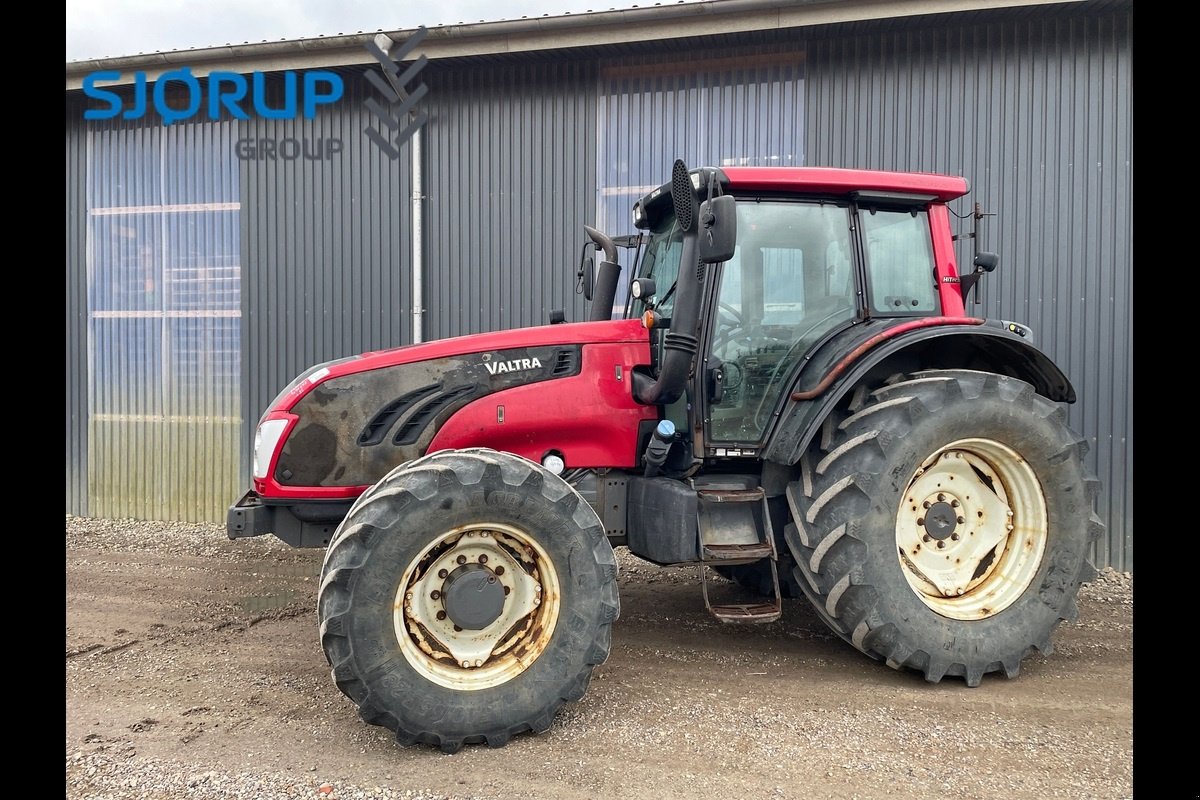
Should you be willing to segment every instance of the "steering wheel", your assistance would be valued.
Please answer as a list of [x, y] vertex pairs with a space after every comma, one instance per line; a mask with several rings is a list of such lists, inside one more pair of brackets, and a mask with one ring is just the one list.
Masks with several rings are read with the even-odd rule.
[[721, 331], [719, 336], [714, 338], [712, 348], [714, 354], [734, 338], [736, 333], [745, 329], [744, 319], [739, 311], [728, 304], [723, 302], [718, 302], [718, 322], [723, 318], [728, 318], [728, 327]]

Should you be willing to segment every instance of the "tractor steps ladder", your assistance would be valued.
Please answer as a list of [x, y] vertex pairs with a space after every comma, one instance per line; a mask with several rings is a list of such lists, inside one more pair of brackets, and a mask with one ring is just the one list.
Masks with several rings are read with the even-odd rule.
[[[778, 620], [782, 613], [782, 598], [778, 576], [775, 540], [769, 517], [766, 494], [762, 487], [709, 485], [697, 487], [698, 505], [698, 525], [701, 562], [699, 566], [701, 587], [706, 609], [718, 620], [729, 623], [766, 623]], [[751, 564], [765, 559], [769, 565], [773, 588], [773, 600], [766, 601], [713, 603], [710, 599], [707, 573], [710, 566]]]

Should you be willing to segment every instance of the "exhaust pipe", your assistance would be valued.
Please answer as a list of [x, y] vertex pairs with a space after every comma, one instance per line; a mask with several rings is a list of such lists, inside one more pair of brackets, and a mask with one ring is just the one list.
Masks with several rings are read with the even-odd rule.
[[614, 303], [622, 267], [617, 262], [616, 246], [611, 238], [593, 227], [585, 225], [584, 229], [587, 234], [604, 253], [604, 260], [600, 263], [596, 278], [592, 304], [588, 319], [592, 321], [603, 321], [612, 319]]

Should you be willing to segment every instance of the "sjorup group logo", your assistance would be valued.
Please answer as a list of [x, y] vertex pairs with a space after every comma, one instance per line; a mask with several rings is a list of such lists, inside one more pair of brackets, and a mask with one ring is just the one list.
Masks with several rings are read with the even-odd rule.
[[[328, 70], [291, 70], [269, 74], [257, 71], [247, 74], [215, 70], [200, 80], [187, 65], [164, 73], [151, 83], [143, 70], [134, 73], [130, 82], [117, 70], [92, 71], [82, 80], [82, 92], [98, 104], [83, 110], [84, 120], [143, 120], [153, 111], [165, 126], [200, 118], [216, 121], [226, 117], [245, 121], [255, 117], [283, 120], [314, 119], [321, 108], [343, 99], [346, 89], [341, 74]], [[376, 129], [369, 120], [363, 133], [391, 159], [398, 158], [401, 146], [429, 119], [425, 111], [415, 108], [429, 88], [422, 82], [410, 91], [407, 87], [426, 66], [428, 59], [423, 53], [402, 71], [400, 64], [427, 35], [423, 25], [401, 44], [394, 56], [388, 54], [395, 42], [381, 34], [364, 45], [381, 68], [367, 70], [363, 78], [384, 102], [369, 92], [363, 105], [381, 125]], [[269, 138], [259, 137], [238, 139], [234, 152], [240, 160], [328, 160], [344, 150], [342, 139], [324, 136], [313, 141], [294, 137]], [[127, 91], [116, 91], [116, 86], [130, 84]]]

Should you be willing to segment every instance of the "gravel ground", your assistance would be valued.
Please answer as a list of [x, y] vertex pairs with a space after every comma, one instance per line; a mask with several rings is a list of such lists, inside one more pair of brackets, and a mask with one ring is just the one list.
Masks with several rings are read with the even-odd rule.
[[830, 634], [803, 601], [786, 601], [784, 620], [764, 626], [723, 626], [703, 612], [693, 568], [659, 568], [618, 548], [622, 605], [610, 661], [597, 669], [587, 696], [562, 710], [547, 734], [517, 737], [505, 748], [470, 747], [451, 757], [427, 748], [399, 748], [384, 730], [363, 724], [333, 685], [316, 639], [315, 587], [322, 551], [292, 549], [271, 537], [229, 542], [222, 526], [67, 517], [66, 797], [81, 800], [230, 800], [554, 797], [650, 797], [692, 794], [750, 797], [1126, 798], [1132, 796], [1132, 575], [1107, 569], [1080, 591], [1080, 619], [1058, 630], [1054, 655], [1031, 655], [1017, 680], [992, 678], [973, 691], [947, 680], [935, 687], [871, 661]]

